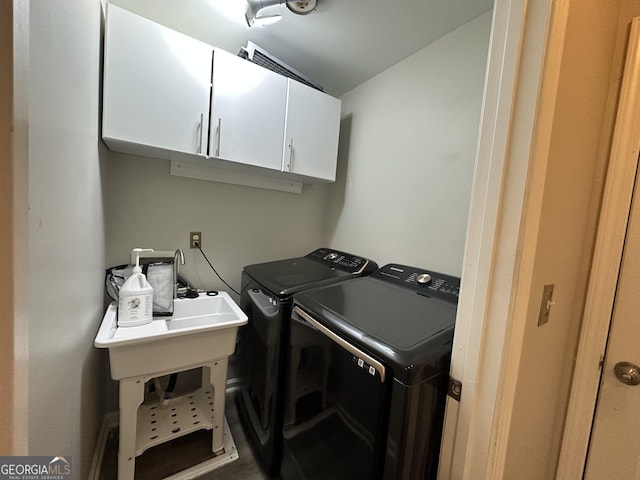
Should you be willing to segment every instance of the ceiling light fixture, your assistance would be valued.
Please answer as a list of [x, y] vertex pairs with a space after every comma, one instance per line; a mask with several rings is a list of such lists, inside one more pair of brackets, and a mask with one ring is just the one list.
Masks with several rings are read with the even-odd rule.
[[287, 8], [292, 12], [301, 15], [305, 15], [310, 13], [316, 8], [318, 0], [247, 0], [247, 6], [245, 12], [245, 18], [249, 27], [256, 25], [265, 25], [274, 23], [282, 18], [282, 15], [271, 15], [263, 16], [259, 15], [261, 10], [265, 8], [277, 5], [286, 4]]

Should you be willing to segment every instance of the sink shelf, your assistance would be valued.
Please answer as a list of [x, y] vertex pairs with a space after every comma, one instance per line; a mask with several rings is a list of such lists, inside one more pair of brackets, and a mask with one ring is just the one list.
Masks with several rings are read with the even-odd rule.
[[214, 413], [213, 390], [211, 386], [201, 388], [191, 393], [178, 397], [163, 401], [156, 399], [152, 401], [146, 401], [138, 407], [137, 418], [136, 447], [136, 456], [139, 456], [148, 449], [163, 443], [202, 429], [211, 430], [214, 424]]

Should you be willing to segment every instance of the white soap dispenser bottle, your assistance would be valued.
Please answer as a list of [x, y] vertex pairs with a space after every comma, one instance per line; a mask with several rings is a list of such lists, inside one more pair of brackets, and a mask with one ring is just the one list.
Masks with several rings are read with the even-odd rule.
[[137, 252], [136, 259], [136, 264], [131, 275], [125, 282], [119, 291], [118, 320], [117, 322], [119, 327], [128, 327], [144, 325], [151, 322], [153, 318], [153, 289], [148, 282], [139, 265], [139, 253], [141, 249], [133, 249]]

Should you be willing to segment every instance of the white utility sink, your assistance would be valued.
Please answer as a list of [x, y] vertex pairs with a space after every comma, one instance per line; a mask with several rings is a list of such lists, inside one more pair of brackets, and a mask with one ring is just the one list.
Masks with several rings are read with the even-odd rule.
[[174, 304], [174, 314], [169, 317], [155, 317], [151, 323], [145, 325], [132, 327], [117, 327], [117, 306], [115, 302], [109, 305], [94, 342], [97, 348], [108, 348], [112, 378], [116, 380], [142, 376], [159, 375], [193, 368], [219, 358], [225, 358], [234, 353], [237, 328], [247, 323], [247, 317], [226, 292], [220, 292], [213, 297], [203, 293], [196, 299], [175, 299]]
[[[175, 299], [172, 317], [155, 317], [149, 324], [132, 327], [117, 327], [117, 306], [115, 302], [109, 305], [94, 342], [97, 348], [108, 348], [112, 379], [119, 381], [119, 433], [118, 478], [122, 480], [134, 480], [135, 458], [151, 447], [200, 429], [212, 429], [212, 451], [216, 453], [215, 457], [184, 471], [184, 476], [174, 476], [170, 478], [192, 478], [238, 458], [233, 440], [224, 420], [225, 404], [225, 390], [229, 355], [234, 352], [238, 327], [247, 323], [247, 317], [225, 291], [213, 296], [201, 294], [195, 299]], [[145, 382], [152, 378], [202, 366], [202, 389], [170, 400], [166, 403], [158, 399], [150, 403], [144, 399]]]

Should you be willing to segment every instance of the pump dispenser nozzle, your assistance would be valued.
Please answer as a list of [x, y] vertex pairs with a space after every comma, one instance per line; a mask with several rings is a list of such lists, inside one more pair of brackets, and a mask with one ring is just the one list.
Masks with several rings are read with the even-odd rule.
[[131, 258], [135, 253], [136, 262], [135, 260], [135, 265], [133, 269], [133, 273], [141, 273], [142, 271], [141, 267], [139, 265], [140, 252], [147, 252], [154, 251], [151, 249], [133, 248]]
[[[134, 255], [135, 257], [134, 273], [140, 273], [141, 271], [139, 266], [139, 262], [140, 254], [146, 252], [154, 252], [154, 250], [153, 249], [145, 248], [134, 248], [131, 252], [130, 258], [131, 264], [134, 264]], [[140, 270], [136, 271], [136, 268], [140, 269]]]

